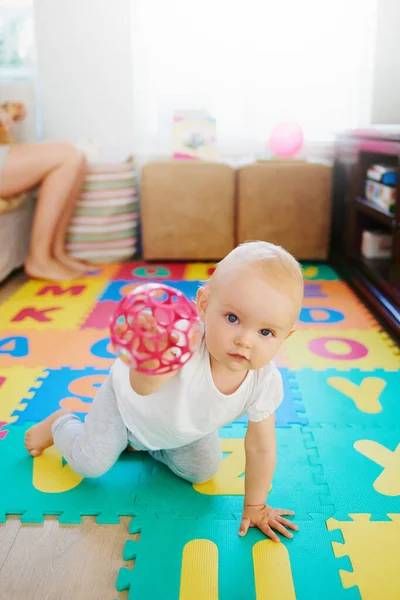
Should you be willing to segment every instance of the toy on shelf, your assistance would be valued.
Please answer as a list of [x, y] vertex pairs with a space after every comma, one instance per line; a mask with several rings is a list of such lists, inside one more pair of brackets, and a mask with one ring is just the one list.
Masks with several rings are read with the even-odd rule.
[[393, 238], [391, 234], [383, 231], [376, 230], [374, 231], [364, 230], [362, 233], [362, 238], [361, 253], [367, 258], [390, 258], [392, 253]]
[[375, 181], [383, 185], [396, 186], [398, 177], [396, 167], [380, 164], [371, 165], [367, 171], [367, 179]]
[[394, 213], [396, 201], [396, 190], [398, 174], [395, 167], [379, 164], [373, 164], [367, 171], [367, 176], [365, 184], [365, 192], [367, 200], [379, 205], [389, 212]]
[[194, 160], [215, 161], [218, 157], [216, 142], [216, 119], [210, 115], [205, 111], [188, 111], [175, 111], [173, 122], [173, 143], [174, 149], [173, 158], [181, 160]]
[[139, 286], [120, 301], [110, 323], [111, 339], [116, 354], [129, 366], [143, 373], [156, 375], [165, 374], [176, 371], [184, 365], [192, 356], [200, 337], [200, 323], [195, 305], [184, 296], [182, 292], [164, 284], [148, 283]]
[[274, 155], [281, 158], [291, 158], [300, 151], [303, 145], [304, 138], [302, 129], [297, 123], [290, 121], [286, 122], [282, 122], [275, 127], [271, 133], [269, 140], [269, 146]]

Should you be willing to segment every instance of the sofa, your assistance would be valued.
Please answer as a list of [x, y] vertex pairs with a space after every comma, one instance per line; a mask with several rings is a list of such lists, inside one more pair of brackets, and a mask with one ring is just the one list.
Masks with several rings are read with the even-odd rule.
[[[4, 280], [13, 270], [22, 266], [28, 252], [35, 193], [30, 193], [5, 200], [0, 198], [0, 282]], [[35, 141], [37, 137], [36, 110], [36, 99], [37, 93], [35, 80], [31, 78], [27, 79], [11, 78], [6, 77], [1, 83], [0, 90], [0, 103], [11, 101], [24, 103], [27, 109], [27, 115], [24, 120], [15, 124], [13, 131], [13, 139], [17, 142], [28, 142]], [[10, 143], [10, 138], [3, 138], [3, 143]]]
[[0, 282], [4, 280], [12, 271], [22, 266], [28, 253], [35, 198], [33, 194], [24, 194], [18, 197], [6, 200], [0, 199]]

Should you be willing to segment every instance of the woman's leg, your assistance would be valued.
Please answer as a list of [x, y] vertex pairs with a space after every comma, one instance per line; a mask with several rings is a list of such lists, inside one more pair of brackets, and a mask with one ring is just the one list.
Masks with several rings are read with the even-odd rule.
[[87, 171], [87, 163], [86, 158], [82, 155], [81, 162], [73, 188], [70, 195], [68, 204], [61, 217], [58, 223], [53, 244], [53, 256], [64, 265], [80, 272], [86, 271], [91, 266], [87, 263], [73, 258], [68, 255], [65, 248], [66, 242], [66, 236], [69, 224], [75, 208], [76, 202], [83, 187]]
[[75, 278], [85, 267], [77, 262], [79, 271], [56, 260], [53, 255], [53, 248], [56, 241], [59, 226], [64, 236], [67, 226], [65, 212], [70, 216], [73, 206], [79, 193], [78, 184], [81, 185], [84, 160], [82, 156], [70, 143], [46, 142], [31, 144], [17, 144], [11, 146], [3, 170], [0, 186], [0, 196], [7, 197], [26, 191], [35, 186], [40, 185], [38, 200], [32, 226], [30, 251], [25, 266], [27, 274], [33, 277], [58, 280], [67, 280]]

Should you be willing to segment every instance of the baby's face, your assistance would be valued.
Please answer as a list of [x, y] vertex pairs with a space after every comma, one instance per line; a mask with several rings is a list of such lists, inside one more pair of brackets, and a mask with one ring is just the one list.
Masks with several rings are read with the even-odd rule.
[[231, 371], [236, 372], [261, 368], [271, 361], [284, 341], [292, 331], [298, 313], [301, 300], [301, 292], [292, 281], [280, 279], [272, 275], [268, 278], [258, 270], [249, 266], [246, 271], [242, 270], [236, 274], [227, 277], [209, 290], [209, 302], [204, 315], [206, 342], [208, 350], [213, 358]]

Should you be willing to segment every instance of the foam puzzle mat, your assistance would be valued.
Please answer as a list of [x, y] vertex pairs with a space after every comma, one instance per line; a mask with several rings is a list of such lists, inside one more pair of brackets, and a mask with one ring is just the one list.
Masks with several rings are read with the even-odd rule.
[[197, 485], [186, 483], [144, 453], [124, 453], [110, 471], [98, 479], [84, 479], [73, 471], [53, 446], [35, 460], [28, 456], [23, 445], [25, 430], [58, 408], [69, 408], [83, 419], [115, 358], [109, 339], [108, 321], [121, 297], [143, 281], [159, 281], [172, 285], [193, 299], [199, 285], [213, 273], [212, 264], [148, 264], [139, 262], [99, 267], [96, 272], [66, 285], [30, 280], [0, 307], [0, 522], [15, 514], [24, 522], [41, 523], [47, 515], [58, 515], [60, 523], [79, 523], [84, 515], [95, 515], [98, 523], [117, 523], [120, 516], [132, 516], [123, 557], [133, 568], [121, 567], [116, 584], [118, 590], [129, 590], [129, 600], [380, 600], [400, 599], [400, 361], [398, 348], [350, 288], [329, 265], [304, 265], [305, 297], [296, 333], [288, 339], [276, 360], [284, 385], [284, 400], [276, 414], [278, 461], [268, 501], [272, 506], [294, 509], [299, 530], [293, 538], [276, 545], [254, 528], [243, 538], [238, 536], [244, 489], [246, 415], [219, 431], [224, 457], [220, 471], [211, 481]]

